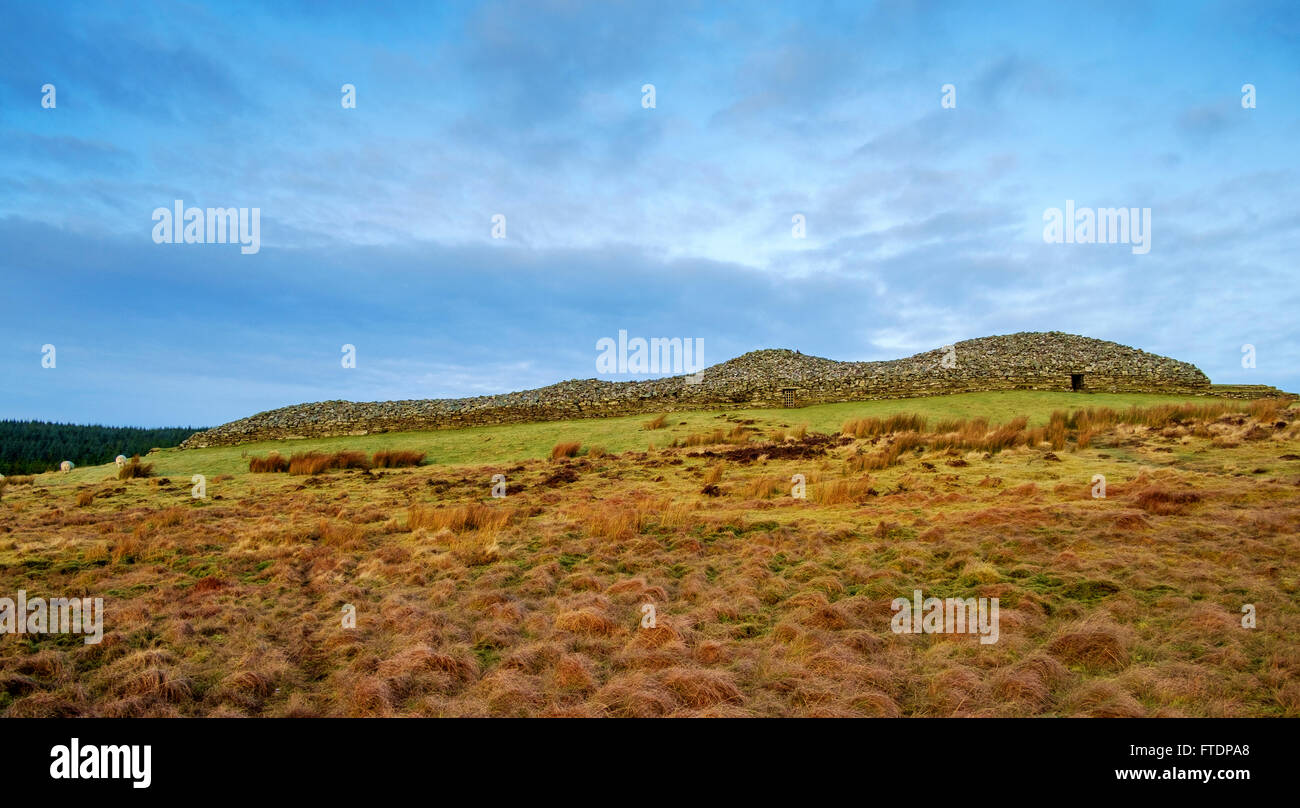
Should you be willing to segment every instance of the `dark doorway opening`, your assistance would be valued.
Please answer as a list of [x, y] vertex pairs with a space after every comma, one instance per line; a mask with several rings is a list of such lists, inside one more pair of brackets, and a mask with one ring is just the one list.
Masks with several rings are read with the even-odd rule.
[[1071, 374], [1071, 382], [1072, 390], [1077, 392], [1083, 390], [1083, 374]]
[[794, 407], [796, 402], [796, 388], [781, 388], [782, 398], [783, 407]]

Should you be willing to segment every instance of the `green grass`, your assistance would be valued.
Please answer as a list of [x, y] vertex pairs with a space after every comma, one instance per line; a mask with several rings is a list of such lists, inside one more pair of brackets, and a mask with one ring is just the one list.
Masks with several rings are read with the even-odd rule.
[[[166, 449], [148, 456], [156, 475], [169, 477], [174, 483], [187, 484], [191, 475], [245, 474], [248, 470], [248, 456], [279, 452], [360, 450], [369, 454], [382, 449], [424, 451], [427, 464], [448, 465], [498, 464], [547, 457], [556, 442], [578, 440], [586, 448], [597, 444], [612, 453], [645, 449], [652, 443], [660, 448], [691, 433], [714, 429], [726, 423], [724, 417], [755, 420], [754, 426], [766, 430], [807, 424], [810, 431], [836, 433], [847, 419], [907, 412], [925, 415], [931, 419], [985, 417], [994, 425], [1024, 414], [1032, 426], [1045, 425], [1052, 410], [1092, 407], [1121, 408], [1206, 400], [1202, 397], [1130, 393], [1081, 393], [1041, 391], [1003, 391], [917, 398], [850, 402], [789, 409], [765, 409], [668, 413], [666, 429], [647, 431], [641, 427], [654, 413], [622, 417], [477, 427], [461, 429], [259, 442], [236, 446], [191, 450]], [[67, 475], [57, 472], [41, 476], [46, 480], [57, 477], [64, 483], [99, 483], [108, 475], [116, 476], [116, 467], [108, 464], [75, 469]]]

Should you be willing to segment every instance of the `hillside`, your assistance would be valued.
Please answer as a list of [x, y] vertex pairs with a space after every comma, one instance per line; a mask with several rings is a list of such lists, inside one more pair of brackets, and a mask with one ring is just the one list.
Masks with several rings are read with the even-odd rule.
[[[660, 426], [612, 419], [349, 437], [153, 454], [160, 477], [121, 480], [111, 465], [0, 484], [0, 593], [91, 593], [104, 598], [103, 639], [88, 645], [76, 634], [30, 635], [0, 644], [0, 716], [1300, 716], [1300, 543], [1300, 409], [1285, 401], [1165, 400], [1132, 410], [1118, 393], [1082, 398], [1114, 407], [1051, 413], [1066, 393], [1002, 392], [773, 410], [690, 413]], [[999, 598], [997, 633], [899, 633], [893, 605], [917, 591], [940, 598]], [[359, 452], [348, 468], [309, 473], [249, 472], [250, 463], [273, 449]], [[430, 453], [424, 466], [367, 469], [380, 447]], [[638, 448], [603, 451], [596, 441], [636, 439]], [[192, 496], [191, 474], [207, 475], [206, 499]], [[808, 413], [823, 427], [806, 429], [793, 417]], [[537, 447], [563, 444], [554, 458], [537, 456]], [[491, 495], [501, 474], [505, 497]]]
[[251, 441], [616, 416], [650, 412], [788, 406], [1000, 390], [1029, 390], [1172, 393], [1209, 393], [1209, 379], [1193, 365], [1110, 342], [1056, 332], [1030, 332], [960, 341], [949, 350], [937, 349], [902, 359], [872, 362], [840, 362], [784, 350], [757, 350], [689, 375], [639, 381], [572, 380], [532, 390], [473, 398], [369, 402], [330, 401], [285, 407], [245, 418], [190, 437], [181, 448], [239, 444]]
[[0, 474], [13, 475], [40, 473], [57, 469], [61, 461], [68, 460], [79, 466], [108, 463], [119, 454], [128, 456], [147, 453], [151, 448], [174, 446], [195, 432], [193, 427], [157, 428], [112, 427], [96, 425], [81, 425], [31, 421], [3, 420], [0, 424]]
[[[284, 453], [359, 451], [369, 454], [381, 451], [424, 451], [427, 465], [504, 464], [547, 458], [553, 446], [559, 441], [580, 441], [583, 445], [603, 447], [613, 453], [662, 448], [715, 428], [726, 417], [747, 420], [774, 429], [806, 425], [810, 431], [833, 433], [849, 418], [886, 417], [915, 411], [935, 420], [986, 418], [995, 426], [1023, 415], [1031, 426], [1044, 426], [1055, 410], [1075, 411], [1083, 407], [1132, 408], [1205, 401], [1204, 395], [1173, 396], [1144, 393], [1097, 393], [1084, 396], [1072, 393], [1041, 391], [999, 391], [914, 398], [873, 400], [812, 405], [796, 409], [774, 408], [681, 411], [668, 414], [661, 429], [645, 429], [658, 414], [646, 414], [485, 425], [472, 427], [396, 431], [259, 441], [195, 449], [163, 448], [147, 456], [159, 475], [185, 477], [200, 473], [210, 477], [247, 472], [249, 456], [275, 451]], [[116, 472], [115, 468], [84, 466], [59, 479], [86, 484]]]

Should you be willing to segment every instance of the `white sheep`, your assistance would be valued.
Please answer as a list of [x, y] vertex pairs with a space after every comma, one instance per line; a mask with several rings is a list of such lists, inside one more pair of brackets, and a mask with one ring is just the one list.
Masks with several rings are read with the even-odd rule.
[[116, 466], [119, 468], [124, 467], [128, 459], [123, 455], [118, 455], [115, 459]]
[[65, 460], [60, 463], [60, 470], [65, 473], [70, 472], [74, 468], [74, 464], [70, 461]]

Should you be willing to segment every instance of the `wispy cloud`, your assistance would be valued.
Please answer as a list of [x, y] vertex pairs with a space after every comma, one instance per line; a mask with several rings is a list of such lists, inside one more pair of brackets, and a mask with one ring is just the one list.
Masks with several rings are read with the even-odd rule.
[[[0, 36], [0, 321], [0, 415], [134, 423], [216, 422], [301, 400], [475, 395], [594, 375], [595, 340], [618, 330], [705, 338], [709, 363], [758, 347], [789, 347], [838, 359], [881, 359], [985, 334], [1056, 328], [1116, 340], [1198, 363], [1216, 380], [1300, 386], [1292, 259], [1300, 228], [1292, 144], [1300, 131], [1295, 52], [1277, 32], [1297, 23], [1285, 6], [1263, 21], [1226, 6], [1166, 4], [1068, 14], [1027, 2], [994, 19], [980, 7], [906, 2], [767, 5], [741, 13], [696, 4], [508, 3], [354, 10], [346, 4], [157, 5], [134, 13], [96, 4], [14, 8]], [[1070, 199], [1091, 207], [1152, 207], [1153, 251], [1137, 257], [1118, 245], [1044, 245], [1041, 213]], [[263, 250], [151, 243], [151, 211], [179, 199], [196, 206], [259, 206]], [[1239, 89], [1247, 80], [1258, 87], [1259, 107], [1242, 109]], [[41, 369], [39, 347], [59, 344], [59, 368]], [[338, 367], [341, 344], [358, 345], [357, 370]], [[1241, 343], [1258, 346], [1258, 369], [1239, 367]], [[40, 86], [57, 85], [58, 108], [41, 108]], [[357, 109], [340, 108], [342, 84], [357, 86]], [[492, 215], [507, 216], [508, 238], [490, 238]], [[957, 108], [940, 107], [940, 86], [955, 84]], [[640, 106], [643, 83], [657, 89], [655, 109]], [[792, 237], [793, 215], [806, 218], [806, 238]]]

